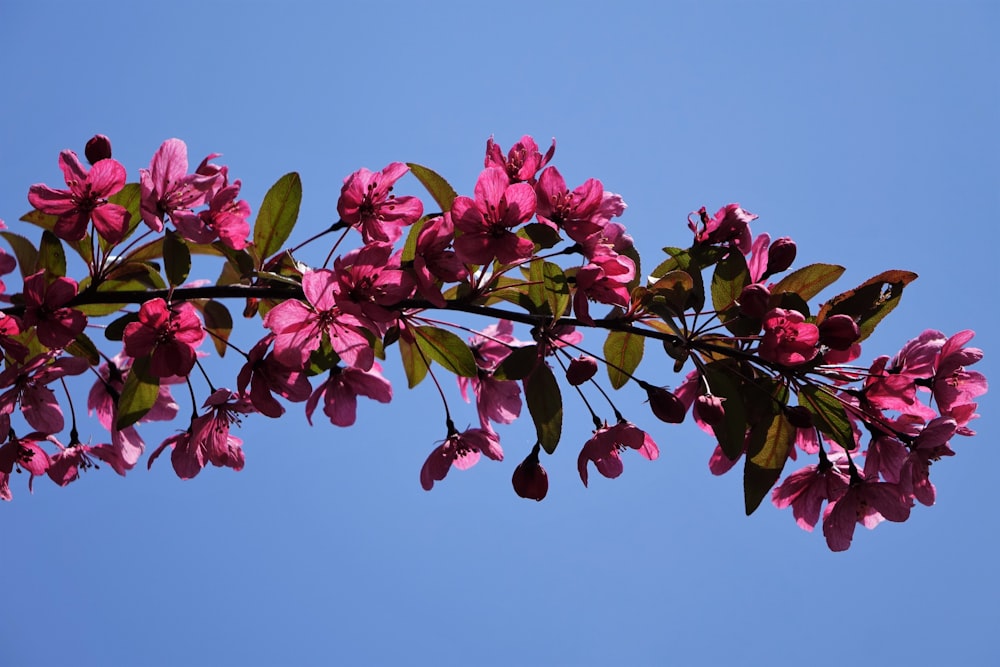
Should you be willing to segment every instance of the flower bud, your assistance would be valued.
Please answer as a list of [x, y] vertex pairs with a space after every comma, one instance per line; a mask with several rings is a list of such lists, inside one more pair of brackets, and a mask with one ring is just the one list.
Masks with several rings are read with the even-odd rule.
[[596, 359], [590, 356], [582, 355], [579, 357], [571, 360], [566, 373], [567, 380], [572, 386], [577, 386], [589, 380], [596, 374], [598, 366]]
[[655, 416], [662, 421], [669, 423], [679, 423], [683, 422], [686, 412], [686, 408], [683, 402], [673, 393], [663, 388], [658, 387], [648, 386], [646, 389], [650, 407]]
[[751, 318], [758, 319], [762, 319], [769, 309], [770, 292], [768, 288], [763, 285], [758, 283], [754, 283], [746, 286], [742, 291], [738, 300], [741, 313]]
[[112, 154], [112, 150], [110, 141], [108, 137], [104, 135], [98, 134], [91, 138], [87, 143], [85, 147], [85, 157], [91, 165], [103, 159], [111, 158]]
[[722, 423], [725, 418], [725, 413], [723, 405], [724, 398], [710, 394], [704, 394], [697, 397], [694, 407], [695, 416], [703, 422], [711, 426], [716, 426]]
[[832, 349], [841, 351], [849, 349], [860, 337], [860, 330], [854, 319], [847, 315], [837, 314], [823, 320], [819, 325], [819, 342]]
[[811, 412], [803, 406], [786, 406], [783, 413], [791, 425], [797, 428], [813, 428], [813, 420]]
[[781, 237], [774, 241], [770, 246], [768, 252], [768, 262], [765, 274], [769, 276], [784, 271], [790, 267], [796, 257], [797, 249], [795, 242], [790, 237]]
[[548, 488], [547, 471], [540, 465], [538, 456], [540, 447], [537, 443], [530, 454], [516, 467], [512, 477], [512, 486], [519, 497], [540, 501], [546, 496]]

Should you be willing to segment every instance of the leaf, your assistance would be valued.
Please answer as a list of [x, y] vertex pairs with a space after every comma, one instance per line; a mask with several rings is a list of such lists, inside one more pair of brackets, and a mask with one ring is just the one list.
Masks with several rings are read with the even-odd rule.
[[7, 231], [2, 231], [0, 234], [11, 246], [18, 264], [22, 278], [25, 278], [32, 274], [37, 262], [38, 251], [34, 246], [31, 241], [20, 235]]
[[185, 240], [178, 234], [169, 229], [164, 232], [163, 249], [164, 269], [170, 285], [175, 287], [184, 283], [188, 276], [191, 266], [191, 256]]
[[771, 295], [783, 292], [790, 292], [796, 294], [806, 301], [814, 297], [827, 287], [835, 282], [844, 272], [846, 268], [836, 265], [818, 263], [803, 267], [789, 274], [770, 288]]
[[813, 385], [807, 385], [798, 392], [798, 403], [806, 408], [813, 415], [814, 423], [819, 430], [831, 437], [835, 442], [848, 451], [855, 449], [856, 445], [853, 429], [843, 404], [834, 396], [819, 386]]
[[38, 253], [36, 259], [35, 272], [43, 269], [52, 277], [64, 277], [66, 274], [66, 256], [62, 244], [57, 236], [53, 233], [49, 231], [44, 231], [41, 236]]
[[530, 240], [538, 247], [536, 249], [546, 249], [554, 247], [563, 240], [558, 231], [547, 225], [539, 223], [530, 223], [518, 230], [517, 235]]
[[104, 332], [106, 339], [110, 341], [122, 341], [125, 327], [132, 322], [136, 322], [140, 319], [138, 312], [129, 312], [116, 319], [106, 326]]
[[408, 381], [408, 387], [412, 389], [418, 385], [424, 378], [428, 371], [428, 366], [426, 361], [417, 347], [410, 333], [402, 331], [398, 342], [400, 351], [402, 364]]
[[433, 170], [415, 163], [406, 163], [413, 174], [424, 186], [434, 199], [443, 212], [450, 212], [453, 202], [457, 194], [447, 181]]
[[212, 340], [219, 357], [223, 357], [228, 347], [226, 343], [229, 339], [233, 328], [233, 319], [227, 307], [221, 302], [214, 300], [206, 300], [199, 308], [203, 314], [206, 329], [211, 335]]
[[[102, 293], [111, 293], [119, 291], [140, 291], [150, 289], [164, 289], [166, 285], [155, 266], [144, 262], [128, 262], [117, 267], [110, 272], [108, 278], [97, 286], [96, 291]], [[75, 306], [76, 309], [90, 316], [103, 316], [117, 311], [125, 307], [127, 303], [94, 303]], [[79, 283], [79, 289], [81, 293], [89, 288], [91, 280], [88, 275]]]
[[416, 256], [417, 243], [419, 235], [430, 218], [424, 216], [418, 220], [409, 228], [400, 259], [402, 263], [412, 262]]
[[531, 305], [530, 312], [533, 314], [552, 315], [551, 311], [549, 310], [544, 282], [544, 261], [538, 260], [530, 261], [528, 272], [527, 296]]
[[534, 370], [524, 381], [525, 401], [534, 422], [538, 441], [548, 454], [554, 453], [561, 436], [563, 409], [559, 385], [550, 367], [545, 363], [539, 363]]
[[828, 317], [837, 314], [845, 314], [855, 319], [860, 329], [860, 341], [866, 339], [874, 330], [878, 323], [896, 307], [902, 294], [904, 287], [917, 278], [917, 274], [900, 270], [890, 270], [879, 274], [856, 288], [835, 297], [822, 306], [817, 316], [817, 324]]
[[730, 252], [727, 256], [716, 264], [711, 283], [711, 291], [713, 307], [720, 312], [725, 311], [737, 301], [743, 289], [749, 282], [750, 278], [745, 259], [742, 254]]
[[521, 347], [513, 348], [505, 359], [498, 365], [493, 374], [494, 379], [501, 380], [521, 380], [527, 377], [534, 369], [538, 361], [538, 350], [537, 345], [528, 345]]
[[674, 270], [665, 274], [654, 283], [647, 288], [652, 298], [652, 305], [651, 310], [659, 314], [662, 306], [657, 307], [657, 298], [661, 298], [668, 309], [666, 313], [673, 317], [679, 316], [684, 310], [694, 287], [694, 282], [690, 274], [682, 270]]
[[79, 333], [76, 337], [65, 349], [70, 354], [76, 357], [84, 358], [89, 362], [91, 366], [96, 366], [100, 364], [101, 360], [99, 351], [93, 341], [83, 333]]
[[132, 425], [139, 421], [151, 409], [157, 398], [159, 391], [159, 379], [149, 375], [148, 371], [149, 357], [138, 357], [133, 360], [131, 368], [125, 380], [118, 403], [118, 415], [115, 427], [120, 430]]
[[266, 193], [254, 224], [253, 242], [262, 261], [279, 251], [289, 236], [297, 220], [302, 197], [302, 188], [300, 176], [295, 172], [290, 172], [279, 179]]
[[751, 515], [758, 507], [769, 491], [780, 478], [783, 471], [763, 468], [748, 460], [744, 467], [744, 491], [745, 509], [747, 516]]
[[411, 328], [416, 343], [420, 346], [420, 350], [430, 359], [439, 363], [442, 367], [459, 376], [466, 377], [476, 377], [478, 369], [472, 352], [466, 343], [454, 333], [436, 327], [426, 326]]
[[734, 462], [743, 452], [747, 427], [747, 417], [742, 395], [743, 387], [738, 377], [734, 363], [728, 360], [719, 360], [704, 365], [704, 373], [713, 394], [724, 399], [725, 420], [720, 424], [713, 427], [713, 431], [725, 455]]
[[603, 347], [605, 357], [608, 362], [606, 366], [611, 384], [614, 389], [619, 389], [628, 382], [641, 361], [644, 351], [644, 343], [645, 337], [630, 331], [610, 331]]
[[[141, 187], [139, 183], [128, 183], [117, 193], [108, 198], [108, 202], [123, 206], [128, 212], [130, 217], [127, 229], [122, 241], [130, 237], [138, 225], [142, 221], [141, 214]], [[102, 239], [102, 247], [104, 243]]]
[[[20, 217], [20, 220], [30, 223], [42, 228], [43, 230], [52, 231], [59, 219], [58, 216], [41, 213], [40, 211], [33, 210]], [[80, 241], [66, 243], [83, 259], [85, 263], [90, 264], [92, 259], [91, 242], [91, 236], [89, 233]]]
[[567, 279], [560, 266], [547, 261], [542, 263], [543, 284], [545, 300], [552, 315], [557, 319], [565, 313], [570, 301], [570, 291]]

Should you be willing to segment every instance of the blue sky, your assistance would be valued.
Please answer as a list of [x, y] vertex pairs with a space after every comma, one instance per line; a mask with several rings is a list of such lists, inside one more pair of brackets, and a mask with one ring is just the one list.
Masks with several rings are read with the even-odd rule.
[[[163, 139], [184, 138], [194, 160], [218, 151], [255, 211], [268, 187], [288, 170], [302, 173], [304, 199], [295, 242], [333, 222], [341, 179], [362, 165], [375, 170], [394, 160], [424, 163], [446, 176], [460, 193], [471, 193], [490, 134], [506, 148], [523, 134], [557, 142], [556, 163], [571, 185], [595, 176], [629, 203], [624, 221], [650, 267], [662, 246], [687, 244], [686, 214], [736, 201], [761, 216], [753, 228], [799, 242], [798, 267], [818, 260], [845, 264], [844, 289], [892, 267], [921, 275], [865, 348], [865, 359], [891, 353], [925, 328], [974, 330], [987, 356], [976, 369], [995, 377], [998, 342], [993, 304], [998, 176], [997, 4], [989, 2], [747, 2], [470, 4], [466, 3], [68, 3], [9, 0], [0, 7], [0, 216], [17, 232], [31, 183], [60, 184], [57, 154], [104, 132], [134, 181]], [[997, 429], [993, 397], [982, 397], [977, 437], [954, 442], [959, 455], [933, 466], [938, 505], [915, 508], [909, 522], [858, 531], [850, 552], [837, 555], [769, 504], [745, 518], [739, 474], [714, 479], [706, 468], [713, 444], [693, 426], [667, 427], [647, 414], [639, 396], [622, 394], [623, 412], [655, 435], [663, 454], [655, 463], [627, 456], [623, 476], [582, 487], [574, 469], [577, 449], [591, 435], [586, 411], [570, 404], [561, 448], [548, 462], [551, 492], [542, 504], [521, 500], [509, 490], [510, 473], [534, 440], [528, 421], [501, 431], [508, 460], [454, 473], [427, 494], [418, 485], [419, 466], [444, 433], [444, 415], [429, 383], [408, 392], [397, 360], [390, 356], [386, 371], [397, 391], [392, 405], [362, 404], [356, 427], [308, 426], [297, 406], [278, 422], [254, 418], [244, 423], [245, 470], [212, 469], [182, 483], [164, 461], [121, 479], [104, 468], [63, 489], [41, 482], [30, 496], [21, 477], [11, 481], [16, 499], [0, 509], [5, 534], [0, 565], [8, 574], [0, 623], [0, 663], [5, 665], [622, 664], [997, 664], [994, 498]], [[663, 384], [677, 384], [668, 362], [649, 356], [643, 375]], [[477, 418], [451, 394], [460, 427]], [[237, 370], [229, 359], [213, 367], [221, 384]], [[143, 431], [151, 445], [172, 432], [168, 427]], [[408, 178], [396, 192], [421, 194]]]

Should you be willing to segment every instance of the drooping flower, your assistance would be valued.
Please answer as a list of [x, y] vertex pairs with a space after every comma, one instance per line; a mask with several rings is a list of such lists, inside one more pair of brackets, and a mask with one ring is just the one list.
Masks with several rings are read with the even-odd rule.
[[[248, 359], [237, 376], [237, 387], [240, 394], [247, 396], [254, 407], [260, 413], [272, 418], [279, 418], [286, 409], [273, 397], [272, 392], [294, 402], [306, 401], [312, 392], [312, 387], [305, 373], [298, 369], [288, 367], [278, 361], [268, 350], [275, 337], [271, 333], [255, 344], [248, 354]], [[247, 394], [248, 384], [250, 389]]]
[[515, 469], [512, 476], [512, 484], [517, 495], [523, 498], [540, 501], [547, 495], [548, 487], [548, 477], [545, 468], [540, 465], [539, 458], [540, 445], [536, 443], [531, 452]]
[[156, 377], [187, 376], [193, 368], [196, 358], [195, 350], [204, 339], [205, 333], [193, 306], [187, 303], [168, 304], [160, 297], [142, 303], [138, 316], [138, 321], [129, 323], [125, 328], [123, 337], [126, 353], [133, 358], [149, 357], [149, 372]]
[[899, 485], [854, 477], [845, 492], [836, 499], [831, 499], [823, 513], [823, 532], [829, 547], [832, 551], [844, 551], [850, 547], [856, 525], [860, 524], [871, 530], [884, 520], [903, 522], [909, 518], [912, 502], [902, 492]]
[[9, 486], [9, 476], [15, 470], [26, 470], [33, 477], [44, 475], [51, 464], [51, 460], [48, 454], [39, 446], [39, 442], [46, 439], [45, 433], [30, 433], [22, 438], [11, 436], [5, 437], [5, 441], [0, 447], [0, 500], [10, 501], [12, 497]]
[[24, 293], [25, 309], [22, 321], [24, 328], [34, 327], [39, 342], [51, 349], [61, 349], [73, 341], [85, 329], [87, 318], [82, 312], [66, 306], [78, 293], [78, 284], [73, 279], [59, 276], [50, 282], [45, 275], [45, 271], [41, 270], [24, 279]]
[[20, 405], [21, 412], [27, 422], [34, 430], [48, 434], [58, 433], [64, 429], [64, 418], [54, 393], [47, 385], [52, 382], [68, 375], [77, 375], [86, 371], [90, 363], [84, 358], [66, 356], [55, 358], [53, 354], [40, 354], [31, 358], [23, 365], [9, 364], [0, 375], [0, 389], [8, 389], [0, 395], [0, 413], [11, 414], [16, 406]]
[[43, 213], [60, 216], [52, 231], [60, 238], [69, 241], [79, 241], [86, 236], [88, 223], [92, 220], [99, 235], [111, 244], [116, 244], [123, 238], [131, 216], [123, 206], [109, 202], [107, 198], [122, 190], [128, 175], [123, 165], [110, 158], [97, 161], [89, 170], [81, 163], [75, 152], [66, 149], [60, 153], [59, 164], [63, 172], [68, 190], [57, 190], [43, 184], [32, 185], [27, 196], [31, 205]]
[[812, 531], [819, 519], [823, 502], [838, 499], [847, 489], [849, 482], [849, 471], [846, 453], [838, 452], [830, 455], [822, 454], [818, 464], [809, 465], [791, 474], [779, 485], [773, 489], [771, 495], [773, 503], [779, 510], [791, 506], [794, 517], [798, 526], [807, 531]]
[[526, 183], [510, 184], [505, 172], [496, 168], [487, 168], [481, 172], [475, 187], [475, 200], [462, 196], [456, 197], [451, 213], [455, 226], [463, 234], [455, 240], [455, 251], [462, 261], [470, 264], [487, 265], [495, 259], [505, 265], [529, 258], [535, 246], [529, 239], [519, 237], [513, 232], [513, 228], [531, 219], [535, 212], [536, 200], [532, 187]]
[[593, 462], [599, 473], [608, 478], [617, 478], [623, 471], [621, 452], [628, 448], [636, 449], [645, 458], [652, 461], [659, 457], [659, 448], [649, 435], [628, 421], [621, 421], [610, 427], [606, 424], [595, 431], [594, 436], [585, 444], [578, 457], [578, 471], [584, 485], [588, 486], [588, 462]]
[[459, 432], [450, 426], [450, 433], [444, 442], [432, 451], [421, 469], [420, 478], [422, 487], [428, 491], [432, 489], [435, 482], [444, 480], [452, 466], [462, 470], [469, 469], [478, 462], [482, 454], [495, 461], [503, 461], [503, 454], [497, 434], [487, 429], [474, 428]]
[[312, 415], [321, 397], [324, 399], [324, 412], [334, 425], [345, 427], [353, 425], [356, 419], [357, 396], [362, 395], [382, 403], [389, 403], [392, 398], [392, 388], [390, 382], [381, 375], [381, 366], [375, 362], [370, 370], [364, 371], [351, 367], [336, 367], [331, 370], [327, 381], [318, 386], [309, 399], [306, 405], [307, 419], [312, 426]]
[[965, 347], [966, 343], [974, 337], [974, 331], [966, 330], [954, 335], [945, 342], [936, 361], [932, 385], [933, 396], [942, 415], [953, 417], [958, 423], [958, 434], [969, 435], [973, 433], [967, 426], [968, 422], [978, 415], [974, 414], [977, 404], [972, 400], [987, 392], [988, 387], [987, 380], [983, 374], [975, 371], [968, 371], [965, 367], [974, 364], [983, 358], [982, 349]]
[[398, 197], [390, 194], [396, 181], [410, 170], [405, 163], [393, 162], [377, 173], [363, 167], [345, 179], [337, 206], [338, 212], [344, 222], [360, 231], [365, 244], [375, 241], [393, 244], [402, 236], [402, 228], [415, 222], [423, 213], [423, 204], [418, 198], [411, 196]]
[[510, 424], [520, 415], [522, 406], [520, 385], [517, 381], [496, 379], [493, 374], [505, 358], [510, 355], [512, 348], [520, 345], [513, 335], [513, 323], [509, 320], [500, 320], [497, 324], [486, 327], [482, 332], [471, 337], [468, 345], [476, 361], [478, 371], [476, 376], [469, 378], [458, 376], [457, 380], [464, 400], [469, 401], [468, 388], [471, 387], [476, 400], [477, 409], [482, 427], [489, 428], [489, 422]]

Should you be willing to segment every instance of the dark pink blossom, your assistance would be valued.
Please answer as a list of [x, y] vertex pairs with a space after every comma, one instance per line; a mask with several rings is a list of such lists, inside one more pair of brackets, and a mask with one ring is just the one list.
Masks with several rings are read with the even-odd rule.
[[33, 477], [41, 476], [46, 473], [51, 463], [49, 455], [39, 446], [39, 442], [46, 439], [46, 435], [42, 433], [31, 433], [21, 438], [10, 436], [0, 447], [0, 500], [10, 501], [12, 497], [9, 486], [9, 476], [15, 470], [25, 470]]
[[928, 423], [914, 439], [909, 453], [903, 463], [899, 475], [900, 487], [904, 494], [911, 495], [918, 501], [927, 506], [933, 505], [936, 499], [936, 489], [929, 479], [929, 469], [932, 463], [946, 456], [953, 456], [954, 452], [949, 446], [949, 440], [957, 432], [958, 423], [950, 417], [939, 417]]
[[78, 284], [70, 278], [60, 277], [50, 280], [43, 269], [25, 278], [23, 287], [25, 307], [22, 323], [24, 328], [34, 327], [39, 342], [51, 349], [61, 349], [68, 345], [85, 329], [87, 317], [81, 312], [66, 306], [78, 294]]
[[334, 263], [334, 271], [339, 285], [333, 296], [341, 311], [352, 315], [371, 329], [382, 335], [399, 316], [399, 311], [390, 308], [408, 298], [413, 293], [415, 286], [411, 277], [400, 269], [399, 256], [393, 256], [393, 248], [391, 244], [373, 241], [336, 259]]
[[761, 358], [787, 366], [798, 365], [812, 360], [818, 353], [816, 346], [819, 340], [819, 333], [816, 325], [805, 322], [804, 316], [799, 311], [774, 308], [766, 314], [763, 322], [764, 334], [758, 352]]
[[481, 172], [475, 187], [475, 200], [462, 196], [456, 197], [451, 213], [455, 226], [462, 234], [455, 240], [455, 251], [462, 261], [471, 264], [484, 265], [496, 260], [503, 264], [511, 264], [531, 257], [535, 245], [528, 239], [519, 237], [513, 232], [513, 228], [531, 219], [535, 212], [536, 201], [533, 189], [526, 183], [510, 184], [506, 173], [496, 168], [487, 168]]
[[178, 231], [185, 238], [195, 243], [206, 244], [218, 239], [226, 246], [235, 250], [241, 250], [246, 247], [250, 226], [248, 219], [251, 213], [249, 205], [245, 200], [237, 200], [242, 182], [236, 180], [231, 184], [219, 189], [208, 201], [209, 209], [194, 215], [178, 216], [175, 222]]
[[591, 356], [581, 354], [579, 357], [573, 358], [570, 362], [566, 372], [566, 378], [570, 385], [577, 386], [583, 384], [592, 378], [596, 373], [598, 369], [598, 364], [596, 359]]
[[365, 243], [377, 242], [394, 243], [401, 237], [403, 227], [414, 223], [423, 213], [423, 204], [418, 198], [411, 196], [398, 197], [390, 194], [396, 181], [410, 170], [405, 163], [393, 162], [377, 173], [362, 168], [345, 179], [337, 205], [337, 209], [342, 221], [359, 230]]
[[510, 320], [500, 320], [497, 324], [486, 327], [482, 332], [471, 337], [469, 345], [476, 361], [478, 372], [473, 378], [459, 377], [457, 379], [463, 398], [469, 402], [468, 388], [471, 387], [475, 396], [480, 423], [483, 428], [489, 428], [489, 422], [509, 424], [513, 422], [520, 414], [522, 406], [520, 386], [518, 382], [509, 380], [499, 380], [492, 375], [500, 364], [510, 353], [512, 348], [521, 345], [513, 336], [513, 326]]
[[240, 415], [252, 412], [253, 408], [247, 401], [225, 389], [218, 389], [203, 404], [209, 411], [194, 418], [186, 431], [167, 438], [149, 457], [147, 467], [151, 465], [167, 447], [171, 448], [171, 462], [175, 472], [182, 479], [192, 479], [209, 463], [219, 467], [229, 467], [238, 472], [244, 467], [245, 459], [241, 440], [230, 433], [231, 424], [240, 422]]
[[558, 230], [564, 230], [569, 237], [579, 243], [600, 231], [609, 220], [601, 215], [605, 212], [601, 208], [605, 190], [601, 182], [592, 178], [570, 192], [560, 172], [554, 167], [548, 167], [542, 173], [535, 186], [537, 201], [537, 213], [539, 221]]
[[435, 482], [443, 480], [453, 466], [461, 470], [469, 469], [478, 462], [482, 454], [495, 461], [503, 461], [503, 454], [497, 434], [487, 429], [477, 428], [468, 429], [461, 433], [450, 427], [450, 434], [443, 443], [433, 450], [423, 465], [420, 475], [421, 486], [428, 491], [432, 489]]
[[695, 242], [703, 244], [735, 246], [744, 256], [751, 251], [751, 235], [749, 223], [759, 217], [743, 209], [737, 204], [729, 204], [719, 209], [714, 217], [709, 217], [704, 207], [697, 212], [699, 220], [694, 222], [689, 214], [688, 226], [695, 235]]
[[204, 338], [205, 334], [194, 307], [187, 303], [168, 304], [161, 298], [154, 298], [142, 304], [138, 316], [138, 321], [129, 323], [125, 328], [123, 337], [126, 353], [133, 358], [149, 356], [149, 373], [158, 378], [177, 376], [186, 377], [193, 368], [196, 358], [195, 350]]
[[152, 158], [149, 169], [140, 169], [141, 203], [141, 214], [144, 222], [155, 232], [163, 231], [165, 218], [169, 216], [176, 226], [180, 220], [182, 226], [197, 227], [200, 223], [192, 209], [205, 203], [226, 176], [223, 172], [217, 172], [188, 174], [188, 160], [186, 143], [178, 139], [168, 139], [159, 148]]
[[462, 281], [468, 277], [468, 272], [465, 266], [458, 258], [452, 247], [455, 235], [451, 214], [448, 212], [443, 215], [432, 219], [426, 222], [418, 235], [413, 263], [413, 274], [416, 280], [417, 289], [420, 295], [437, 307], [443, 307], [445, 302], [438, 284], [440, 280], [446, 283]]
[[59, 165], [63, 172], [68, 190], [57, 190], [42, 184], [32, 185], [27, 196], [31, 205], [43, 213], [59, 216], [53, 231], [59, 238], [69, 241], [78, 241], [86, 237], [88, 224], [92, 220], [99, 235], [112, 245], [121, 241], [128, 227], [130, 216], [125, 207], [108, 202], [108, 198], [123, 189], [128, 173], [121, 164], [111, 158], [99, 160], [88, 170], [79, 160], [75, 152], [67, 150], [60, 152]]
[[773, 503], [779, 510], [791, 506], [794, 517], [798, 526], [807, 531], [812, 531], [819, 519], [823, 502], [838, 499], [847, 489], [850, 477], [846, 454], [839, 452], [831, 455], [822, 454], [819, 464], [809, 465], [787, 476], [781, 484], [773, 489], [771, 495]]
[[392, 398], [392, 388], [390, 382], [381, 375], [381, 366], [375, 362], [370, 370], [364, 371], [351, 367], [336, 367], [331, 369], [328, 379], [317, 387], [308, 400], [306, 407], [307, 419], [312, 426], [312, 415], [321, 397], [324, 399], [324, 412], [334, 425], [345, 427], [353, 425], [356, 419], [357, 396], [361, 395], [383, 403], [389, 403]]
[[505, 158], [501, 148], [494, 141], [492, 135], [487, 142], [484, 168], [500, 168], [507, 174], [510, 183], [526, 182], [531, 184], [535, 183], [535, 174], [550, 161], [554, 154], [556, 143], [554, 138], [550, 147], [544, 156], [540, 152], [536, 143], [531, 136], [525, 135], [511, 147]]
[[[254, 407], [260, 413], [272, 418], [279, 418], [286, 409], [273, 397], [272, 392], [294, 402], [306, 401], [313, 391], [305, 372], [281, 364], [268, 350], [274, 338], [274, 334], [269, 334], [255, 344], [249, 353], [247, 362], [241, 369], [237, 378], [237, 387], [240, 394], [247, 396]], [[248, 384], [251, 390], [247, 394]]]
[[856, 524], [864, 525], [867, 529], [872, 529], [884, 520], [903, 522], [909, 518], [912, 502], [907, 498], [897, 484], [867, 480], [855, 477], [850, 483], [846, 491], [836, 499], [830, 499], [823, 514], [823, 532], [829, 548], [833, 551], [843, 551], [848, 549], [852, 541]]
[[624, 308], [628, 306], [630, 299], [628, 284], [635, 276], [635, 265], [631, 259], [623, 255], [614, 255], [597, 256], [588, 264], [578, 269], [575, 275], [575, 289], [573, 299], [574, 314], [585, 324], [594, 324], [589, 312], [589, 300]]
[[630, 422], [621, 421], [610, 427], [606, 425], [596, 430], [593, 437], [585, 444], [578, 457], [578, 471], [585, 486], [589, 485], [587, 463], [592, 461], [599, 473], [608, 478], [616, 478], [623, 472], [621, 453], [627, 448], [637, 449], [644, 458], [651, 460], [658, 458], [659, 450], [656, 444], [649, 435]]
[[27, 422], [34, 430], [48, 434], [58, 433], [64, 429], [64, 418], [54, 393], [47, 385], [52, 382], [68, 375], [77, 375], [86, 371], [89, 366], [88, 360], [78, 357], [66, 357], [54, 358], [52, 354], [40, 354], [31, 358], [23, 365], [8, 365], [0, 375], [0, 389], [7, 389], [0, 397], [0, 413], [11, 414], [16, 406], [20, 405], [21, 412]]
[[967, 427], [968, 421], [974, 417], [974, 411], [977, 406], [972, 400], [987, 392], [988, 384], [984, 375], [975, 371], [968, 371], [965, 367], [974, 364], [983, 358], [983, 351], [977, 348], [969, 348], [964, 346], [975, 335], [972, 330], [964, 330], [951, 337], [944, 343], [936, 360], [932, 386], [933, 395], [941, 415], [955, 418], [958, 423], [958, 433], [964, 435], [973, 434]]

